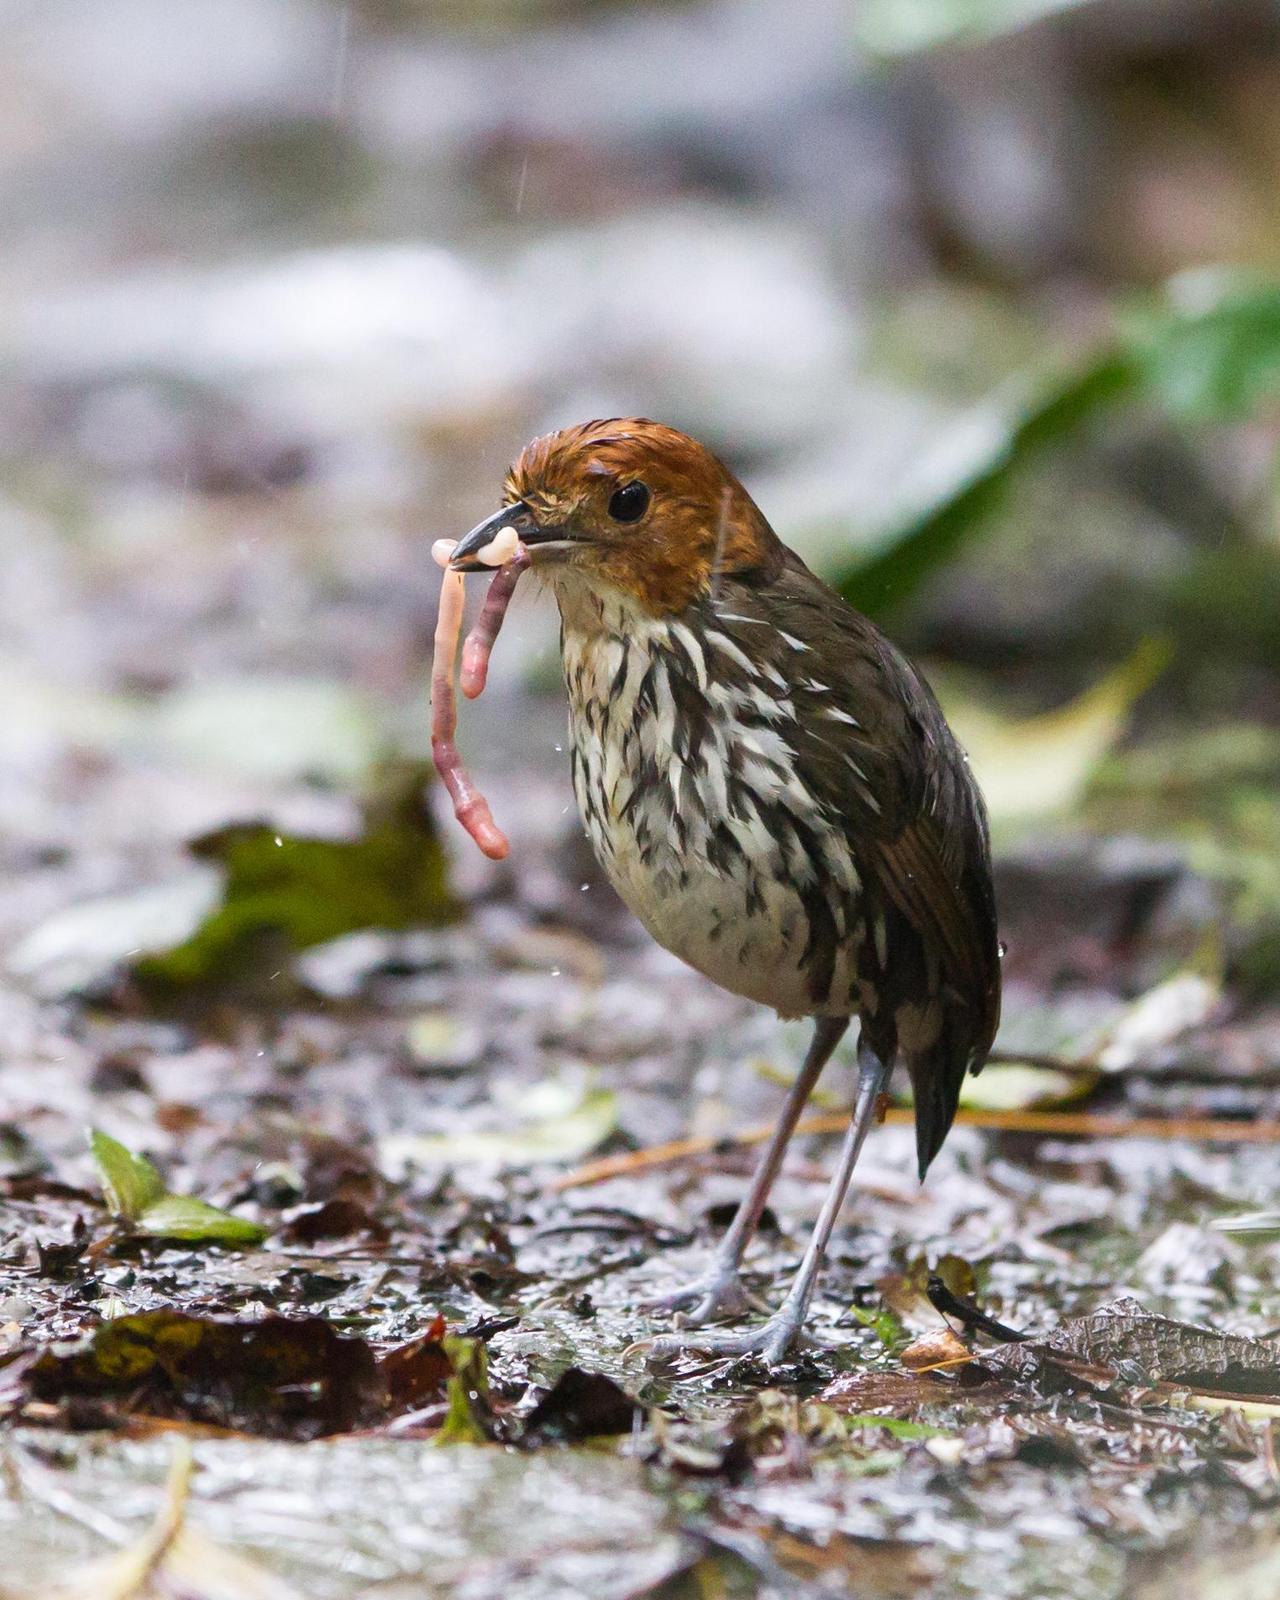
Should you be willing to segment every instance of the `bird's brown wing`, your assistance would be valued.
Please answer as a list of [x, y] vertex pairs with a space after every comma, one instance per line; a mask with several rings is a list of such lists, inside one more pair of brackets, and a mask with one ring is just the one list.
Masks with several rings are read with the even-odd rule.
[[875, 969], [878, 1004], [862, 1013], [863, 1026], [879, 1050], [902, 1049], [915, 1089], [918, 1156], [922, 1175], [950, 1129], [964, 1075], [982, 1067], [998, 1026], [1000, 1006], [999, 950], [985, 809], [977, 785], [927, 682], [889, 641], [789, 553], [786, 565], [761, 586], [759, 611], [778, 629], [769, 653], [771, 664], [788, 680], [796, 710], [796, 754], [804, 777], [830, 810], [842, 818], [862, 883], [867, 949], [858, 965]]

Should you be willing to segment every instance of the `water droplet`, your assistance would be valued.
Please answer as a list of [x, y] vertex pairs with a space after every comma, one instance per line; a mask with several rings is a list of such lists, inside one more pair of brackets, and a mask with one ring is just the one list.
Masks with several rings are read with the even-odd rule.
[[281, 836], [275, 835], [274, 842], [277, 847], [283, 847], [283, 840]]
[[587, 892], [591, 885], [587, 882], [583, 882], [580, 886], [580, 892]]
[[1003, 960], [1007, 953], [1007, 945], [1002, 939], [998, 943], [998, 953], [999, 959]]
[[563, 746], [560, 744], [555, 744], [553, 747], [556, 753], [563, 753]]
[[550, 975], [554, 977], [559, 977], [561, 974], [561, 969], [557, 968], [552, 968]]

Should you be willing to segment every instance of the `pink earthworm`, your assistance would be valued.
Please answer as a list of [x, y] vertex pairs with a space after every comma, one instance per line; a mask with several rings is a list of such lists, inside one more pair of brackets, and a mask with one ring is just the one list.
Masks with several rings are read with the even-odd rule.
[[476, 699], [485, 689], [490, 655], [503, 623], [507, 609], [521, 575], [531, 564], [529, 554], [523, 545], [518, 545], [513, 557], [496, 572], [490, 584], [484, 604], [463, 645], [460, 684], [463, 694], [469, 699]]
[[509, 841], [494, 820], [488, 803], [464, 768], [455, 740], [457, 722], [453, 672], [464, 609], [465, 586], [462, 574], [446, 568], [443, 577], [434, 642], [431, 692], [432, 710], [432, 757], [437, 771], [453, 802], [455, 816], [489, 859], [502, 860], [509, 854]]

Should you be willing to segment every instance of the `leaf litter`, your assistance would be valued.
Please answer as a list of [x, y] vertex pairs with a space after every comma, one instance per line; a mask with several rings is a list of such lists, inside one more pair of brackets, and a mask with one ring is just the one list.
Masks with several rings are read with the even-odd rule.
[[[656, 1016], [643, 1002], [653, 956], [642, 946], [610, 949], [610, 985], [500, 964], [480, 918], [415, 946], [385, 933], [378, 996], [269, 1014], [242, 1008], [221, 1045], [200, 1025], [110, 1009], [85, 1016], [87, 1049], [65, 1068], [56, 1105], [29, 1080], [13, 1106], [23, 1131], [3, 1181], [7, 1239], [0, 1376], [14, 1470], [53, 1438], [71, 1452], [40, 1468], [137, 1539], [158, 1513], [160, 1457], [127, 1454], [175, 1428], [193, 1430], [195, 1467], [186, 1517], [220, 1552], [304, 1593], [354, 1595], [393, 1578], [429, 1583], [422, 1545], [421, 1444], [441, 1441], [430, 1482], [476, 1482], [496, 1445], [580, 1462], [544, 1487], [578, 1505], [572, 1536], [540, 1505], [550, 1572], [603, 1571], [601, 1550], [665, 1581], [700, 1568], [741, 1594], [785, 1592], [856, 1574], [869, 1593], [1063, 1595], [1049, 1552], [1069, 1545], [1078, 1564], [1070, 1593], [1124, 1596], [1164, 1549], [1213, 1521], [1226, 1539], [1264, 1522], [1278, 1492], [1267, 1465], [1267, 1419], [1245, 1409], [1277, 1393], [1269, 1327], [1277, 1264], [1268, 1244], [1238, 1245], [1200, 1280], [1184, 1252], [1171, 1274], [1142, 1280], [1144, 1256], [1174, 1221], [1201, 1238], [1213, 1217], [1264, 1198], [1272, 1157], [1245, 1147], [1060, 1142], [959, 1129], [938, 1177], [923, 1190], [884, 1179], [906, 1149], [906, 1130], [888, 1126], [852, 1205], [818, 1308], [818, 1344], [773, 1378], [748, 1366], [659, 1369], [632, 1347], [662, 1325], [635, 1308], [710, 1244], [712, 1209], [741, 1186], [732, 1144], [710, 1143], [695, 1165], [624, 1173], [585, 1193], [555, 1190], [566, 1163], [613, 1143], [634, 1150], [725, 1105], [732, 1125], [778, 1092], [753, 1069], [762, 1051], [786, 1061], [791, 1035], [667, 967], [661, 980], [675, 1000]], [[216, 1240], [147, 1238], [111, 1218], [142, 1218], [169, 1182], [227, 1204], [266, 1235], [230, 1250]], [[785, 1277], [822, 1177], [821, 1145], [792, 1158], [749, 1274], [766, 1300]], [[386, 1488], [382, 1512], [299, 1501], [293, 1456], [327, 1437], [358, 1451], [343, 1468]], [[474, 1065], [426, 1075], [408, 1039], [425, 1000], [435, 1013], [479, 1022], [484, 1044]], [[21, 1523], [25, 1593], [68, 1571], [64, 1512], [48, 1508]], [[480, 1594], [554, 1592], [474, 1522], [467, 1537]], [[115, 1197], [100, 1204], [73, 1126], [97, 1109], [173, 1176], [98, 1138]], [[930, 1304], [931, 1273], [960, 1301], [1031, 1338], [1008, 1346]], [[696, 1019], [713, 1072], [700, 1090], [673, 1082], [668, 1063]], [[1151, 1326], [1201, 1352], [1196, 1366], [1143, 1363], [1136, 1331]], [[1128, 1284], [1130, 1346], [1083, 1337]], [[1122, 1112], [1146, 1063], [1141, 1056], [1089, 1090]], [[348, 1577], [316, 1579], [317, 1549], [353, 1551]], [[581, 1487], [617, 1470], [617, 1502], [590, 1511]], [[606, 993], [615, 1047], [586, 1072]], [[484, 1524], [495, 1530], [515, 1481], [501, 1468]], [[290, 1495], [288, 1525], [261, 1522], [262, 1495]], [[102, 1559], [101, 1541], [83, 1529], [83, 1560]], [[125, 1519], [111, 1485], [128, 1472]], [[139, 1441], [103, 1450], [104, 1429]], [[911, 1346], [944, 1341], [923, 1363]], [[25, 1496], [7, 1488], [11, 1523]], [[437, 1494], [433, 1522], [457, 1502]]]

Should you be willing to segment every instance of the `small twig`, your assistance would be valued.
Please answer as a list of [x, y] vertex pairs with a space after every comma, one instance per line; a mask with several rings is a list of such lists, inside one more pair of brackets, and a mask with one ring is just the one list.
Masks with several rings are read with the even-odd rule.
[[[191, 1445], [185, 1440], [175, 1444], [163, 1502], [152, 1524], [140, 1538], [103, 1560], [97, 1560], [69, 1575], [56, 1592], [70, 1600], [90, 1600], [134, 1600], [148, 1590], [182, 1534], [193, 1469]], [[82, 1508], [65, 1495], [48, 1501], [56, 1509], [85, 1522]], [[113, 1518], [99, 1518], [97, 1530], [116, 1543], [118, 1532]]]
[[[1094, 1059], [1062, 1056], [1049, 1052], [1013, 1050], [992, 1050], [986, 1058], [986, 1064], [995, 1066], [1022, 1065], [1067, 1074], [1093, 1077], [1101, 1074], [1103, 1070]], [[1136, 1062], [1130, 1070], [1140, 1070], [1141, 1064]]]
[[914, 1377], [942, 1371], [949, 1371], [973, 1363], [979, 1359], [975, 1353], [969, 1352], [962, 1356], [949, 1357], [918, 1367], [909, 1369]]
[[[1074, 1138], [1145, 1138], [1232, 1143], [1280, 1143], [1280, 1121], [1239, 1122], [1226, 1119], [1137, 1117], [1099, 1113], [1052, 1111], [981, 1111], [961, 1109], [955, 1123], [986, 1130]], [[642, 1172], [710, 1154], [764, 1143], [773, 1135], [774, 1123], [756, 1125], [733, 1135], [678, 1140], [588, 1163], [562, 1176], [552, 1187], [560, 1192]], [[801, 1120], [796, 1129], [797, 1134], [844, 1134], [848, 1125], [848, 1113], [824, 1113]], [[914, 1125], [914, 1113], [897, 1107], [887, 1112], [884, 1119], [890, 1125]]]

